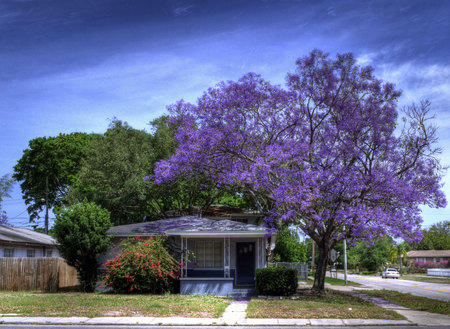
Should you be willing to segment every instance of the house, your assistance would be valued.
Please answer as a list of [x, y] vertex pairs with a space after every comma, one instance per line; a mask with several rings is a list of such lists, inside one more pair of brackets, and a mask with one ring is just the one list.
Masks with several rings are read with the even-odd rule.
[[407, 252], [407, 261], [426, 262], [433, 262], [438, 263], [444, 261], [450, 261], [450, 250], [414, 250]]
[[25, 229], [0, 225], [0, 257], [60, 257], [56, 246], [58, 242], [54, 238], [48, 235]]
[[[180, 251], [180, 262], [183, 266], [182, 274], [180, 278], [180, 294], [235, 295], [239, 292], [254, 288], [255, 280], [255, 269], [266, 266], [266, 248], [272, 248], [272, 244], [268, 240], [266, 228], [252, 224], [248, 224], [224, 219], [217, 220], [192, 216], [175, 218], [135, 224], [116, 226], [109, 229], [108, 234], [114, 236], [115, 247], [104, 257], [104, 261], [114, 257], [119, 251], [118, 247], [121, 239], [132, 237], [147, 237], [165, 234], [173, 239], [176, 246]], [[195, 255], [194, 259], [188, 255]]]

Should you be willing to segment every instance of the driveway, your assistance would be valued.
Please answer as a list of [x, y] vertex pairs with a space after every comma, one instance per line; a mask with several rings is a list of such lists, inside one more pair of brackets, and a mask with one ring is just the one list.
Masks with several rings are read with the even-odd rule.
[[[398, 279], [383, 279], [379, 276], [352, 275], [348, 275], [348, 280], [355, 282], [377, 289], [382, 289], [395, 290], [404, 293], [410, 293], [413, 295], [421, 296], [446, 301], [450, 301], [450, 284], [440, 284]], [[340, 272], [338, 277], [342, 279], [345, 277]]]

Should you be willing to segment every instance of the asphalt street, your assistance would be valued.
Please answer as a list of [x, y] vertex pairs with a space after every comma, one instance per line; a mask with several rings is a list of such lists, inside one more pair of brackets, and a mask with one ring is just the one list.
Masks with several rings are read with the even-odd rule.
[[[450, 284], [440, 284], [399, 279], [382, 279], [381, 276], [348, 275], [348, 280], [378, 289], [382, 289], [395, 290], [404, 293], [410, 293], [413, 295], [442, 300], [445, 301], [450, 301]], [[339, 278], [343, 279], [343, 274], [339, 273]]]
[[[320, 329], [392, 329], [392, 326], [322, 326], [318, 327], [316, 326], [264, 326], [260, 327], [256, 326], [229, 326], [234, 329], [278, 329], [297, 328]], [[68, 329], [66, 328], [75, 329], [105, 329], [106, 326], [80, 325], [0, 325], [0, 328], [5, 329]], [[153, 326], [139, 325], [135, 326], [131, 325], [123, 326], [124, 325], [114, 326], [108, 325], [106, 328], [119, 329], [140, 329], [144, 328], [149, 329], [189, 329], [198, 328], [219, 329], [223, 329], [223, 326], [216, 327], [214, 326], [194, 326], [196, 327], [188, 326]], [[395, 329], [429, 329], [429, 326], [395, 326]], [[450, 326], [433, 326], [432, 329], [449, 329]]]

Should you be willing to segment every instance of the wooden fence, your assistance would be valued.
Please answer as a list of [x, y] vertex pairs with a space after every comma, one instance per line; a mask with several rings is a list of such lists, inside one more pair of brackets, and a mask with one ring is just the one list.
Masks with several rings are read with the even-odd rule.
[[0, 290], [5, 291], [17, 291], [21, 290], [28, 291], [40, 291], [55, 292], [62, 288], [67, 288], [75, 286], [79, 284], [76, 269], [66, 264], [63, 258], [0, 258]]

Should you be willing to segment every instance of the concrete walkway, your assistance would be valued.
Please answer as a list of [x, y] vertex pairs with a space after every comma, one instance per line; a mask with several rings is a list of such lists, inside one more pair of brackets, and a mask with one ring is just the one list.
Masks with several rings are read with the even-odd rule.
[[231, 325], [241, 323], [246, 320], [246, 311], [248, 306], [249, 300], [235, 300], [230, 303], [230, 304], [225, 310], [221, 318], [224, 324]]

